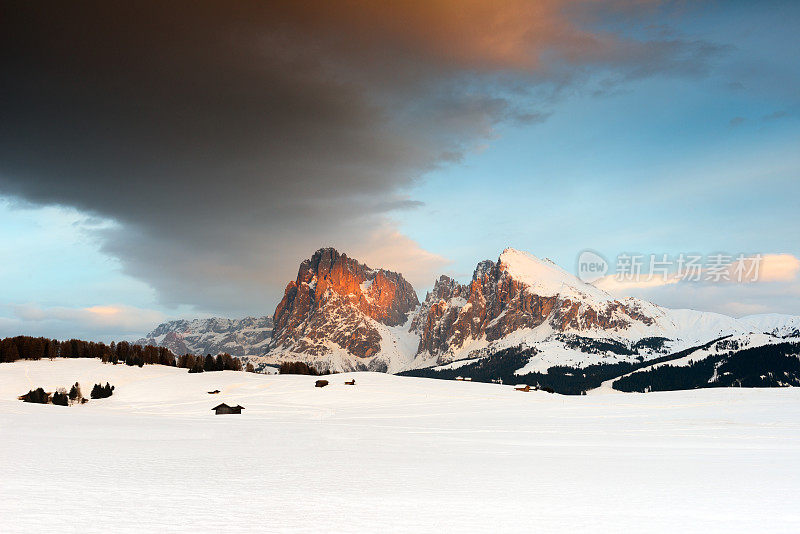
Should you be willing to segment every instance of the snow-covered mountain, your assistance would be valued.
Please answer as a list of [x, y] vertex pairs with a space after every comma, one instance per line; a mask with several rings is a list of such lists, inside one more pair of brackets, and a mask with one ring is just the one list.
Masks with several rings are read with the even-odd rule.
[[793, 337], [800, 337], [800, 316], [795, 316], [780, 314], [762, 314], [743, 317], [741, 320], [750, 325], [754, 329], [761, 332], [766, 332], [782, 338]]
[[300, 359], [327, 371], [378, 370], [392, 373], [488, 357], [500, 351], [514, 349], [528, 354], [524, 367], [527, 372], [545, 372], [552, 366], [583, 367], [594, 364], [650, 360], [727, 336], [766, 332], [783, 338], [800, 334], [800, 316], [760, 315], [738, 319], [716, 313], [669, 309], [637, 298], [618, 298], [577, 278], [551, 261], [514, 249], [505, 249], [496, 261], [486, 260], [478, 264], [469, 283], [463, 284], [442, 275], [420, 305], [413, 287], [398, 273], [369, 267], [333, 249], [325, 247], [300, 264], [296, 278], [287, 285], [284, 297], [274, 312], [274, 334], [270, 319], [175, 321], [160, 326], [139, 342], [169, 346], [174, 352], [228, 352], [265, 365]]
[[272, 333], [273, 325], [271, 317], [247, 317], [239, 320], [220, 318], [215, 318], [171, 321], [161, 324], [144, 337], [138, 340], [136, 344], [163, 346], [168, 348], [177, 355], [188, 353], [197, 354], [217, 354], [226, 352], [234, 356], [241, 357], [263, 356]]
[[288, 284], [284, 296], [274, 315], [275, 329], [265, 363], [299, 360], [307, 361], [322, 369], [399, 371], [407, 364], [406, 357], [416, 349], [416, 339], [405, 328], [410, 312], [419, 305], [417, 296], [411, 285], [400, 274], [380, 269], [373, 269], [331, 248], [321, 249], [300, 265], [296, 279]]
[[[668, 309], [640, 299], [630, 298], [619, 299], [567, 272], [552, 262], [518, 250], [505, 249], [496, 262], [488, 260], [479, 263], [469, 285], [461, 285], [447, 277], [440, 277], [414, 317], [411, 328], [420, 336], [420, 347], [413, 363], [418, 367], [440, 365], [455, 361], [486, 356], [511, 347], [536, 348], [537, 354], [529, 365], [529, 370], [544, 370], [553, 365], [581, 366], [653, 357], [699, 344], [724, 335], [747, 333], [760, 330], [755, 319], [741, 320], [716, 313]], [[604, 343], [615, 350], [598, 350]]]

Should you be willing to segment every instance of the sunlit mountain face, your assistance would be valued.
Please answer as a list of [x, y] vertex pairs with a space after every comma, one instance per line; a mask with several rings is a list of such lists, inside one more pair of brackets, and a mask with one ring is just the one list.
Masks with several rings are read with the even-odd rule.
[[[228, 343], [244, 355], [278, 349], [266, 334], [291, 280], [301, 292], [297, 266], [321, 247], [344, 251], [360, 265], [399, 276], [386, 282], [367, 272], [341, 298], [365, 297], [355, 306], [380, 325], [354, 326], [341, 341], [373, 357], [390, 349], [380, 342], [424, 306], [444, 313], [414, 331], [425, 337], [432, 362], [453, 347], [444, 332], [431, 331], [467, 303], [477, 304], [472, 278], [477, 264], [508, 247], [549, 258], [570, 276], [579, 274], [581, 258], [591, 251], [599, 273], [594, 286], [620, 304], [607, 320], [637, 322], [623, 299], [633, 297], [658, 307], [713, 312], [736, 318], [768, 313], [795, 314], [800, 310], [799, 188], [800, 66], [787, 51], [796, 48], [800, 7], [796, 2], [679, 3], [652, 1], [436, 1], [428, 2], [136, 2], [6, 3], [0, 16], [2, 97], [0, 101], [0, 255], [0, 336], [24, 334], [103, 340], [139, 340], [171, 320], [186, 321], [193, 333], [182, 342], [171, 329], [173, 341], [207, 347]], [[298, 329], [308, 318], [299, 305], [322, 311], [331, 298], [310, 290], [282, 308], [287, 313], [275, 327], [284, 351], [318, 348], [328, 339]], [[527, 315], [511, 327], [492, 313], [441, 326], [465, 342], [521, 325], [542, 326]], [[209, 317], [258, 322], [259, 327], [242, 337], [214, 332]], [[736, 258], [759, 259], [756, 277], [736, 280]], [[403, 336], [397, 352], [409, 366], [420, 348]], [[384, 310], [389, 286], [402, 289], [402, 306]], [[686, 280], [685, 267], [696, 256], [701, 280]], [[604, 321], [603, 310], [593, 307], [594, 319], [576, 309], [576, 321]], [[448, 309], [426, 300], [425, 294], [445, 291]], [[374, 365], [393, 369], [394, 356]]]

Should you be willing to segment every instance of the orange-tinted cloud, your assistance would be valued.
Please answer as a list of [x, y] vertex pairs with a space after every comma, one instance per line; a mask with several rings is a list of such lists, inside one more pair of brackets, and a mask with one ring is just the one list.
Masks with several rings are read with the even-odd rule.
[[[495, 127], [504, 121], [542, 121], [551, 111], [535, 91], [550, 93], [596, 68], [613, 72], [617, 79], [663, 72], [692, 72], [711, 57], [707, 44], [689, 41], [649, 39], [646, 28], [627, 36], [593, 28], [605, 15], [641, 6], [641, 1], [474, 0], [208, 1], [141, 1], [133, 2], [11, 2], [0, 17], [0, 49], [14, 52], [3, 56], [0, 108], [0, 193], [41, 204], [67, 205], [117, 222], [116, 227], [96, 231], [105, 252], [121, 260], [123, 271], [152, 285], [165, 304], [192, 304], [221, 313], [271, 313], [287, 279], [293, 279], [299, 262], [321, 246], [334, 245], [379, 267], [383, 260], [426, 285], [424, 270], [442, 263], [442, 258], [425, 252], [386, 225], [395, 210], [416, 207], [408, 192], [431, 169], [451, 164], [496, 135]], [[394, 247], [379, 246], [373, 238], [376, 227]]]
[[33, 335], [59, 335], [72, 336], [71, 332], [87, 332], [94, 336], [107, 334], [122, 335], [139, 335], [167, 318], [162, 312], [124, 305], [101, 305], [79, 308], [61, 306], [45, 307], [33, 304], [13, 305], [14, 318], [6, 319], [8, 329], [15, 328], [17, 334], [22, 333]]
[[593, 284], [617, 297], [633, 296], [646, 299], [661, 305], [674, 308], [690, 308], [739, 316], [750, 314], [773, 312], [797, 314], [796, 304], [800, 294], [800, 259], [790, 254], [763, 254], [758, 261], [756, 256], [747, 256], [743, 261], [748, 268], [755, 265], [751, 261], [757, 261], [757, 269], [745, 272], [739, 282], [736, 257], [724, 270], [727, 274], [717, 282], [706, 281], [707, 271], [703, 271], [698, 282], [683, 280], [677, 274], [656, 275], [650, 281], [645, 273], [639, 280], [618, 280], [615, 275], [607, 275]]
[[402, 0], [391, 2], [377, 2], [369, 0], [348, 0], [333, 2], [319, 0], [307, 2], [272, 2], [278, 12], [277, 20], [288, 21], [291, 27], [311, 32], [315, 37], [334, 38], [335, 46], [377, 56], [389, 49], [440, 63], [450, 63], [460, 68], [530, 70], [541, 66], [543, 53], [553, 52], [562, 58], [577, 63], [588, 60], [608, 59], [615, 49], [622, 51], [621, 40], [609, 33], [598, 33], [582, 28], [580, 23], [590, 21], [594, 12], [619, 12], [649, 5], [658, 5], [659, 1], [637, 0], [601, 1], [595, 0], [506, 0], [499, 2], [480, 0]]
[[436, 278], [451, 261], [444, 257], [425, 250], [415, 241], [398, 231], [389, 221], [369, 233], [365, 240], [354, 244], [349, 254], [370, 266], [383, 268], [401, 273], [418, 291], [426, 287], [432, 286]]
[[796, 280], [800, 271], [800, 259], [790, 254], [768, 254], [763, 256], [761, 266], [759, 279], [763, 281], [789, 281]]

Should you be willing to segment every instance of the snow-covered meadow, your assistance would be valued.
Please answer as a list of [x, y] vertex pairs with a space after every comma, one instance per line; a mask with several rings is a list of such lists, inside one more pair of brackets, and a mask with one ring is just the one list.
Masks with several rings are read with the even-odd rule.
[[[602, 394], [579, 397], [517, 392], [508, 386], [411, 378], [374, 373], [332, 374], [328, 388], [313, 388], [315, 377], [258, 375], [233, 372], [189, 374], [184, 370], [157, 366], [138, 368], [102, 364], [94, 359], [0, 363], [0, 532], [190, 531], [195, 532], [371, 532], [646, 531], [651, 532], [800, 531], [800, 389], [718, 389], [646, 394]], [[15, 397], [38, 385], [50, 390], [79, 381], [87, 395], [94, 383], [107, 381], [116, 386], [113, 397], [69, 407], [20, 403]], [[210, 409], [220, 402], [245, 406], [243, 415], [215, 416]], [[355, 377], [355, 387], [342, 383]]]

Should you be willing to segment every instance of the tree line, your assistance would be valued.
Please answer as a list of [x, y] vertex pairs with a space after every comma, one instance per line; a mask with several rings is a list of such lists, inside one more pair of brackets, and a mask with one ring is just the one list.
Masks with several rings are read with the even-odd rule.
[[[632, 392], [667, 391], [719, 387], [775, 387], [800, 386], [800, 342], [785, 342], [755, 347], [709, 356], [698, 361], [691, 361], [685, 366], [664, 365], [658, 368], [638, 371], [613, 382], [613, 388], [621, 391]], [[732, 348], [733, 344], [723, 344], [723, 348]]]
[[[548, 367], [547, 372], [533, 372], [522, 374], [517, 374], [539, 351], [535, 348], [511, 347], [458, 367], [441, 369], [427, 368], [417, 369], [401, 372], [399, 375], [453, 380], [458, 376], [470, 377], [473, 381], [484, 382], [501, 382], [507, 384], [525, 384], [567, 395], [581, 395], [592, 389], [599, 387], [603, 382], [651, 365], [681, 358], [697, 350], [704, 349], [731, 336], [724, 336], [699, 346], [648, 360], [639, 357], [633, 361], [624, 361], [612, 363], [600, 363], [577, 367], [562, 365]], [[626, 352], [619, 347], [605, 341], [597, 341], [575, 336], [559, 338], [573, 348], [588, 349], [589, 352], [610, 350], [615, 347], [618, 354], [636, 354], [631, 351]], [[662, 349], [666, 338], [646, 338], [633, 346], [640, 348]]]
[[329, 374], [329, 372], [321, 372], [314, 367], [305, 362], [299, 361], [293, 361], [289, 362], [284, 362], [280, 364], [278, 374], [289, 374], [304, 375], [319, 376]]
[[[109, 344], [74, 339], [63, 341], [41, 337], [17, 336], [0, 339], [0, 363], [22, 360], [35, 360], [59, 358], [95, 358], [107, 363], [139, 366], [156, 364], [189, 369], [190, 372], [200, 372], [230, 370], [239, 371], [243, 370], [241, 360], [226, 353], [222, 353], [215, 356], [209, 354], [204, 357], [188, 354], [178, 357], [167, 348], [150, 345], [141, 346], [124, 341], [117, 343], [113, 342]], [[253, 372], [253, 366], [248, 363], [247, 370]]]

